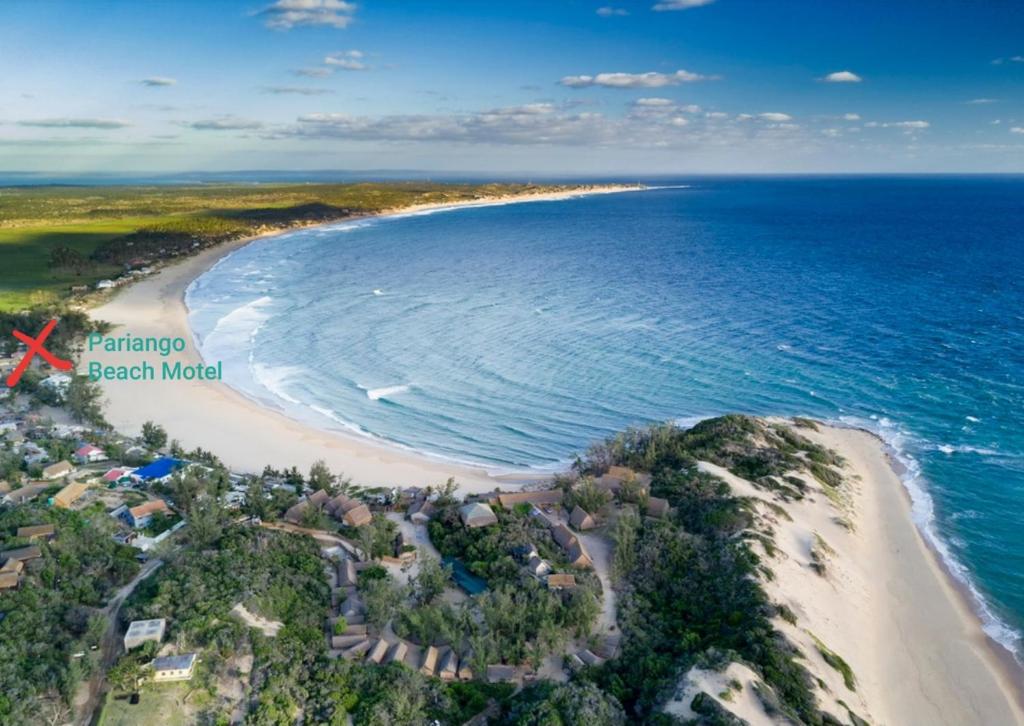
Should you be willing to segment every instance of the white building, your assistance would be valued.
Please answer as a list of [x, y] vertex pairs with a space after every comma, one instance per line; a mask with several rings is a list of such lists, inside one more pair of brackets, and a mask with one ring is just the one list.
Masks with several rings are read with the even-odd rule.
[[154, 681], [159, 682], [190, 680], [193, 674], [194, 667], [197, 657], [195, 653], [160, 657], [153, 660]]
[[140, 620], [131, 622], [127, 631], [124, 637], [124, 644], [126, 651], [139, 646], [146, 642], [152, 641], [158, 643], [162, 642], [166, 626], [166, 619], [162, 619]]

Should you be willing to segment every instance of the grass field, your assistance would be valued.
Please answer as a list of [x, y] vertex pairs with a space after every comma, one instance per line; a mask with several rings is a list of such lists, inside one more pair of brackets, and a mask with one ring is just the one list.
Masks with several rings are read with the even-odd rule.
[[193, 722], [193, 710], [186, 699], [192, 690], [188, 682], [147, 684], [141, 693], [140, 703], [132, 705], [127, 698], [119, 700], [112, 692], [108, 694], [98, 722], [99, 726], [185, 726]]
[[[487, 184], [475, 185], [401, 182], [397, 183], [162, 186], [114, 187], [36, 187], [0, 188], [0, 312], [52, 304], [70, 295], [72, 286], [94, 286], [97, 281], [120, 274], [127, 259], [143, 259], [148, 264], [173, 257], [225, 240], [271, 229], [340, 219], [348, 216], [422, 203], [453, 203], [495, 195], [554, 190], [561, 187], [514, 184]], [[75, 267], [57, 266], [50, 256], [63, 247], [78, 253], [83, 262]]]

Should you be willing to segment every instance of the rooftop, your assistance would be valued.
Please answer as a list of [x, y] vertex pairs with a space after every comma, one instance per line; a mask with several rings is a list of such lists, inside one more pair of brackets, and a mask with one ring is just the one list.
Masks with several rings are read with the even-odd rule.
[[153, 660], [153, 667], [155, 671], [176, 670], [187, 670], [192, 668], [197, 657], [195, 653], [159, 657]]

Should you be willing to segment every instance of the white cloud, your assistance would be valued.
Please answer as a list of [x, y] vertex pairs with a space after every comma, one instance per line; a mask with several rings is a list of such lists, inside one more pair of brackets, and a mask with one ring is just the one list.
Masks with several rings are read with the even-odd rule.
[[842, 118], [847, 121], [857, 121], [861, 119], [860, 115], [856, 113], [845, 113]]
[[596, 86], [615, 88], [656, 88], [712, 79], [707, 76], [680, 69], [674, 73], [649, 72], [636, 74], [616, 72], [612, 73], [600, 73], [595, 76], [585, 75], [569, 76], [563, 77], [560, 81], [561, 85], [573, 88], [582, 88]]
[[858, 75], [848, 70], [844, 70], [827, 74], [822, 80], [831, 83], [860, 83], [863, 79]]
[[304, 87], [284, 86], [269, 86], [261, 88], [264, 93], [278, 95], [302, 95], [311, 96], [331, 94], [335, 91], [328, 89]]
[[152, 87], [165, 87], [172, 86], [177, 84], [177, 80], [172, 78], [164, 77], [151, 77], [140, 80], [140, 83], [145, 86]]
[[262, 128], [263, 124], [257, 121], [244, 119], [232, 116], [227, 116], [214, 119], [209, 119], [186, 123], [183, 125], [196, 130], [212, 130], [216, 131], [229, 130], [249, 130]]
[[833, 138], [837, 138], [842, 134], [842, 130], [837, 128], [827, 128], [822, 130], [822, 134], [828, 137]]
[[300, 77], [319, 78], [324, 78], [329, 76], [333, 73], [333, 69], [327, 68], [303, 68], [293, 70], [292, 74]]
[[995, 103], [997, 102], [997, 99], [987, 98], [976, 98], [965, 102], [969, 105], [985, 105]]
[[1018, 134], [1024, 134], [1024, 127], [1012, 127], [1010, 130], [1011, 133]]
[[297, 26], [326, 26], [342, 29], [351, 24], [357, 5], [343, 0], [278, 0], [261, 12], [267, 17], [265, 23], [267, 27], [278, 30], [288, 30]]
[[626, 16], [630, 13], [625, 9], [608, 6], [597, 8], [596, 13], [600, 16], [605, 17], [622, 16]]
[[709, 112], [705, 115], [710, 119], [725, 119], [729, 117], [728, 113], [722, 112]]
[[651, 8], [656, 11], [668, 11], [685, 10], [712, 4], [716, 0], [661, 0]]
[[634, 101], [634, 105], [644, 107], [670, 107], [674, 105], [674, 103], [671, 99], [656, 97], [648, 97], [644, 98], [640, 98]]
[[121, 120], [96, 118], [62, 117], [50, 118], [18, 121], [17, 125], [29, 127], [55, 128], [117, 129], [132, 126], [129, 122]]
[[784, 122], [791, 121], [792, 117], [788, 114], [776, 112], [768, 112], [764, 113], [760, 113], [759, 116], [762, 119], [773, 122]]
[[910, 130], [915, 130], [926, 129], [930, 127], [930, 122], [921, 120], [913, 120], [909, 121], [889, 122], [882, 123], [876, 122], [869, 122], [865, 124], [865, 128], [900, 128]]
[[680, 127], [685, 126], [689, 124], [689, 120], [685, 118], [680, 116], [676, 116], [671, 119], [670, 122], [673, 126]]
[[367, 70], [368, 66], [361, 60], [365, 55], [359, 50], [349, 50], [328, 55], [324, 59], [324, 64], [345, 70], [354, 71]]

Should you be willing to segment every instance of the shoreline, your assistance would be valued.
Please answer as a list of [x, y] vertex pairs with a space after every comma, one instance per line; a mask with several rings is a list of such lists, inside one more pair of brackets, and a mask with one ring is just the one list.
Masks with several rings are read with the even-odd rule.
[[[501, 485], [525, 486], [550, 480], [549, 472], [527, 470], [495, 474], [486, 466], [439, 459], [366, 436], [315, 428], [249, 397], [220, 381], [156, 381], [101, 381], [107, 418], [117, 431], [136, 433], [150, 418], [159, 423], [188, 450], [200, 447], [214, 451], [233, 471], [260, 472], [264, 466], [308, 468], [315, 461], [322, 458], [332, 470], [366, 486], [421, 486], [442, 484], [453, 476], [464, 494], [490, 491]], [[189, 322], [185, 295], [192, 282], [230, 254], [255, 241], [315, 227], [328, 227], [368, 218], [382, 218], [517, 203], [556, 201], [586, 196], [647, 190], [642, 185], [614, 185], [561, 191], [485, 197], [467, 202], [411, 205], [370, 214], [354, 215], [330, 222], [296, 226], [227, 241], [161, 267], [155, 273], [117, 290], [111, 297], [88, 311], [92, 317], [112, 323], [111, 335], [126, 331], [137, 337], [180, 337], [188, 342], [185, 352], [163, 359], [188, 365], [203, 363]], [[131, 364], [137, 359], [99, 350], [83, 352], [79, 366], [95, 361], [105, 366]], [[144, 413], [136, 408], [140, 394], [148, 400]], [[253, 461], [252, 451], [260, 451], [263, 458]]]
[[[926, 723], [939, 724], [986, 723], [1024, 724], [1023, 670], [1010, 652], [986, 633], [972, 599], [913, 520], [910, 495], [899, 474], [891, 449], [878, 434], [862, 428], [819, 423], [819, 431], [797, 430], [802, 435], [839, 453], [846, 459], [852, 487], [848, 508], [841, 507], [817, 493], [811, 502], [796, 502], [785, 506], [793, 520], [778, 524], [777, 542], [784, 556], [771, 564], [778, 581], [765, 583], [774, 601], [787, 603], [800, 615], [796, 628], [780, 621], [776, 624], [795, 642], [803, 641], [805, 652], [813, 653], [815, 636], [850, 663], [857, 680], [857, 690], [843, 697], [860, 700], [876, 724]], [[820, 535], [834, 552], [828, 559], [826, 577], [808, 569], [808, 547]], [[837, 517], [850, 517], [854, 526], [851, 531], [837, 521]], [[842, 693], [841, 681], [829, 684], [834, 694]]]
[[[900, 461], [898, 452], [883, 437], [872, 431], [858, 427], [848, 427], [852, 430], [860, 431], [871, 437], [880, 449], [888, 466], [898, 479], [904, 516], [916, 534], [939, 580], [948, 586], [950, 599], [964, 614], [977, 630], [984, 652], [983, 656], [1018, 710], [1018, 718], [1024, 723], [1024, 664], [1019, 660], [1024, 654], [1017, 654], [985, 631], [985, 622], [978, 610], [988, 604], [979, 601], [984, 595], [975, 591], [972, 583], [965, 582], [955, 574], [944, 555], [932, 541], [932, 536], [922, 530], [913, 519], [914, 499], [903, 480], [903, 471], [907, 467]], [[829, 423], [829, 428], [845, 428]]]
[[[368, 437], [314, 428], [250, 398], [220, 381], [126, 383], [104, 381], [105, 411], [116, 430], [137, 432], [145, 420], [156, 420], [188, 450], [199, 446], [213, 452], [233, 470], [258, 473], [263, 466], [308, 468], [313, 461], [323, 458], [331, 469], [365, 486], [435, 486], [454, 476], [462, 494], [536, 485], [549, 479], [551, 474], [528, 471], [497, 475], [480, 466], [441, 460]], [[890, 635], [898, 643], [906, 633], [922, 631], [916, 614], [926, 609], [935, 612], [922, 637], [910, 639], [906, 654], [891, 653], [860, 669], [862, 673], [891, 672], [890, 661], [910, 661], [916, 669], [918, 656], [937, 674], [932, 690], [945, 686], [951, 694], [966, 679], [986, 692], [991, 700], [1001, 693], [1016, 723], [1024, 724], [1024, 691], [1020, 686], [1023, 671], [1009, 650], [986, 634], [972, 593], [953, 573], [913, 518], [911, 495], [898, 473], [899, 462], [887, 443], [873, 431], [833, 424], [821, 427], [829, 440], [849, 431], [871, 439], [865, 459], [877, 457], [884, 465], [861, 483], [888, 506], [877, 509], [887, 541], [900, 543], [896, 550], [870, 560], [904, 586], [915, 583], [904, 601], [887, 589], [879, 591], [872, 602], [884, 612], [910, 613]], [[201, 361], [187, 317], [186, 291], [193, 281], [225, 257], [254, 241], [312, 227], [342, 224], [362, 218], [394, 216], [469, 207], [537, 201], [553, 201], [592, 194], [638, 191], [644, 187], [618, 187], [531, 195], [489, 198], [454, 204], [421, 204], [314, 225], [298, 226], [229, 241], [163, 267], [153, 274], [121, 289], [89, 314], [115, 324], [114, 334], [126, 327], [135, 335], [182, 337], [192, 343], [182, 355], [167, 359], [193, 364]], [[93, 359], [110, 366], [130, 362], [116, 355], [95, 351], [83, 355], [82, 363]], [[962, 677], [960, 661], [966, 652], [972, 659], [969, 679]], [[871, 518], [861, 500], [856, 511], [862, 522]], [[956, 644], [956, 658], [943, 650]], [[883, 707], [883, 714], [899, 707], [891, 703]], [[851, 628], [847, 638], [857, 638], [857, 629]], [[878, 722], [902, 723], [906, 718]], [[136, 406], [141, 397], [146, 406]]]

